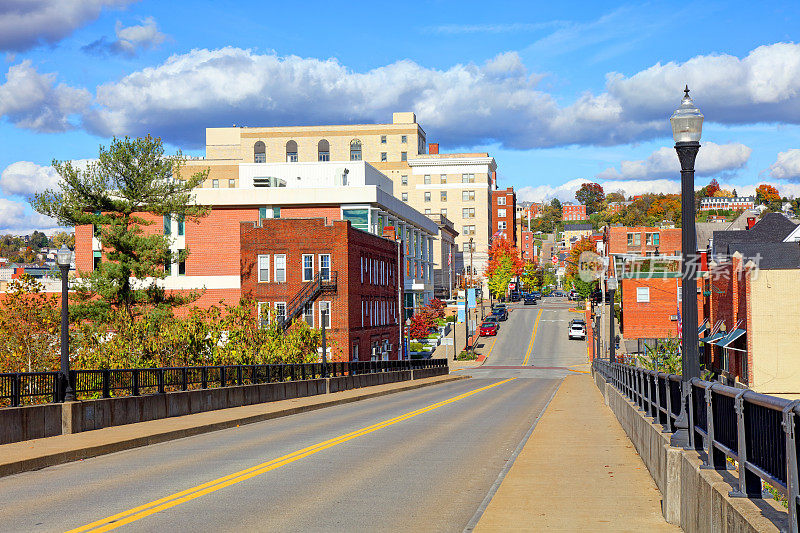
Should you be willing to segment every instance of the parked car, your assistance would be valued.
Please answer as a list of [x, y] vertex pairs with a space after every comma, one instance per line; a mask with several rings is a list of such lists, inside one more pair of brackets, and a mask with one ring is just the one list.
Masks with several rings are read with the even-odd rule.
[[485, 317], [484, 316], [483, 322], [492, 322], [496, 323], [498, 328], [500, 327], [500, 320], [498, 316], [494, 314], [492, 314]]
[[538, 300], [542, 298], [542, 296], [541, 292], [537, 291], [533, 291], [532, 293], [535, 297]]
[[504, 321], [508, 319], [508, 312], [505, 306], [501, 306], [503, 307], [495, 307], [490, 315], [497, 316], [500, 321]]
[[498, 326], [497, 322], [491, 321], [483, 321], [480, 326], [480, 336], [493, 336], [497, 335], [498, 330]]
[[511, 293], [511, 301], [513, 302], [517, 302], [521, 300], [521, 296], [519, 292], [516, 291]]
[[537, 304], [537, 300], [535, 296], [530, 293], [525, 295], [524, 301], [524, 305], [535, 305]]

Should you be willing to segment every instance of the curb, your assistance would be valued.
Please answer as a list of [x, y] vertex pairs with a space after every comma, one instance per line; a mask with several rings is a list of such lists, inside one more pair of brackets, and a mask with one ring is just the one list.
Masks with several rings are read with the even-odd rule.
[[442, 379], [421, 383], [414, 383], [392, 389], [367, 393], [351, 397], [333, 399], [307, 405], [287, 408], [276, 411], [204, 424], [192, 427], [166, 431], [93, 446], [87, 446], [77, 449], [53, 453], [32, 458], [0, 464], [0, 477], [21, 473], [136, 448], [244, 425], [345, 404], [425, 387], [467, 379], [471, 377], [467, 375], [448, 375]]

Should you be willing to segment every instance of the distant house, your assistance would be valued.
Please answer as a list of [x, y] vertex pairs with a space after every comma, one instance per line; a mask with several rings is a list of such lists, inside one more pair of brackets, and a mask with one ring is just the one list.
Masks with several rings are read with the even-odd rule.
[[587, 220], [588, 218], [586, 211], [586, 206], [581, 204], [577, 204], [570, 202], [566, 202], [562, 204], [562, 219], [565, 221], [574, 221]]
[[755, 197], [751, 196], [745, 197], [705, 197], [700, 200], [700, 211], [715, 210], [738, 210], [751, 209], [755, 207]]

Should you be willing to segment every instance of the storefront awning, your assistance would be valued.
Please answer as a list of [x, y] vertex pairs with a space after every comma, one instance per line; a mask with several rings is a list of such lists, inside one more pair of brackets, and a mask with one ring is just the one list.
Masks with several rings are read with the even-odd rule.
[[699, 339], [700, 342], [703, 342], [709, 344], [714, 344], [721, 339], [723, 339], [726, 335], [726, 333], [720, 333], [722, 332], [711, 335], [710, 335], [704, 338]]
[[706, 317], [703, 321], [703, 322], [698, 328], [698, 335], [702, 333], [706, 330], [708, 329], [708, 320]]
[[730, 332], [727, 336], [716, 343], [717, 346], [724, 348], [728, 346], [743, 335], [745, 334], [746, 330], [742, 329], [735, 329]]

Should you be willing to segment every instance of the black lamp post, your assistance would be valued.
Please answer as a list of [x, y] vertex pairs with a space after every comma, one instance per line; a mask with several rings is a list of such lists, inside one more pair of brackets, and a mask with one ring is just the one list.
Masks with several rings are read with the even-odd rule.
[[698, 350], [697, 312], [696, 247], [695, 217], [694, 170], [695, 159], [699, 149], [704, 116], [690, 98], [687, 85], [680, 107], [674, 112], [670, 119], [676, 151], [681, 164], [682, 246], [682, 300], [681, 307], [683, 324], [681, 344], [682, 364], [682, 386], [683, 398], [680, 415], [676, 421], [676, 430], [671, 439], [672, 446], [689, 446], [689, 429], [687, 408], [690, 380], [700, 374]]
[[65, 245], [62, 246], [57, 253], [57, 263], [61, 272], [62, 283], [61, 328], [61, 341], [60, 360], [61, 358], [60, 397], [61, 401], [75, 401], [76, 398], [71, 380], [69, 362], [69, 332], [68, 309], [68, 277], [70, 266], [72, 259], [72, 251]]
[[323, 378], [327, 378], [327, 352], [326, 329], [326, 323], [328, 315], [327, 310], [323, 309], [321, 312], [321, 337], [322, 359], [322, 370]]
[[617, 288], [617, 280], [612, 277], [607, 280], [607, 287], [609, 295], [610, 305], [609, 321], [610, 325], [609, 330], [609, 359], [612, 364], [616, 362], [615, 345], [615, 328], [614, 297], [615, 291]]

